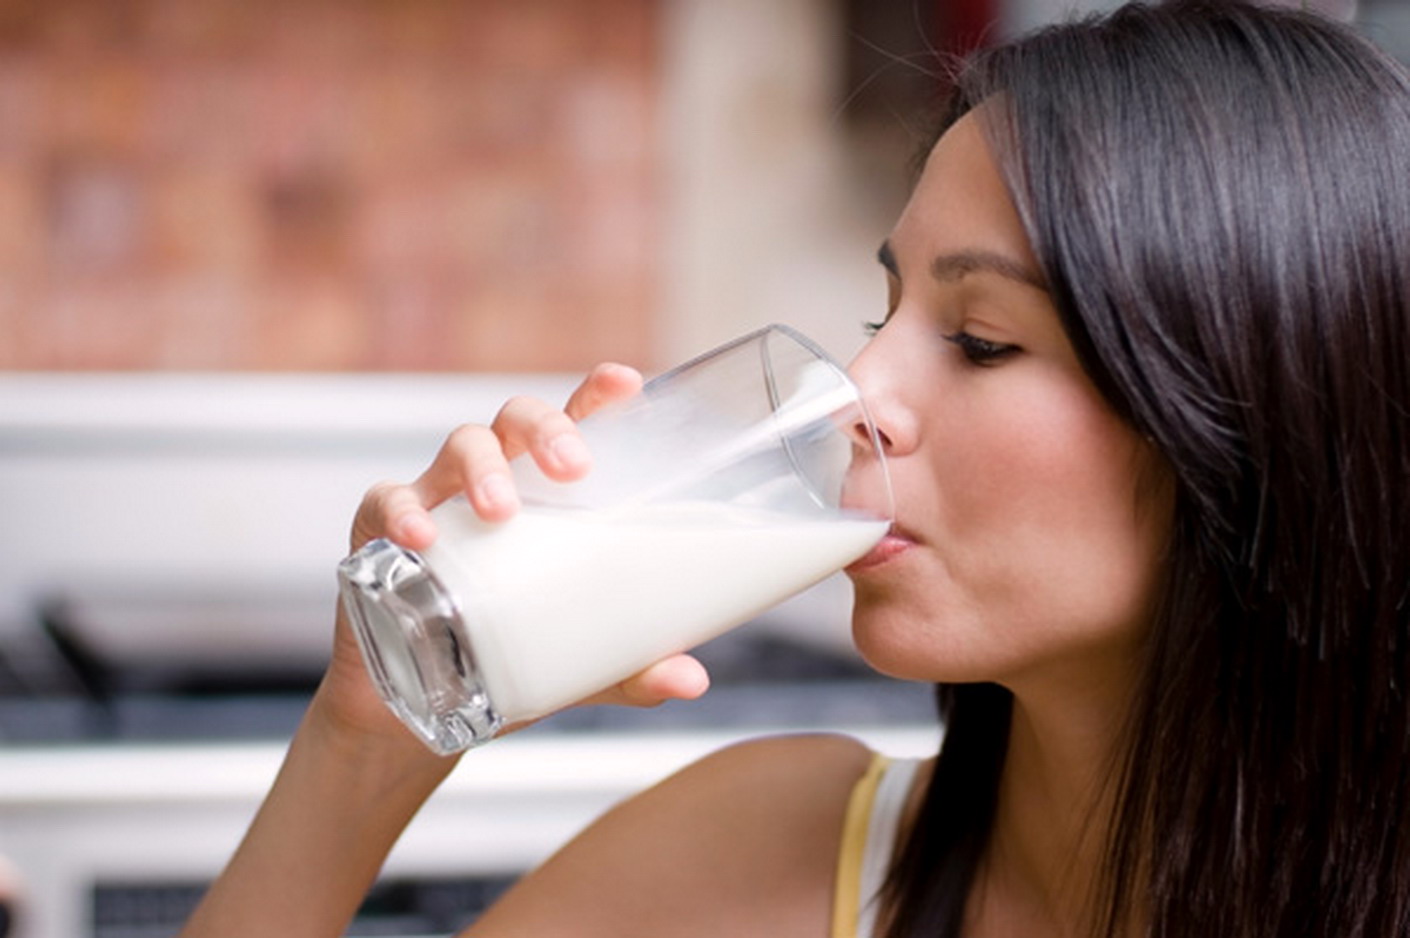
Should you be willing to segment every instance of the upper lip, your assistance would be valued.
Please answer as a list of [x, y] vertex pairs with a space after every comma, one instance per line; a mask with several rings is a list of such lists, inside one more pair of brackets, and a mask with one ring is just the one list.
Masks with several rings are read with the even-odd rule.
[[919, 538], [907, 528], [898, 522], [893, 520], [888, 532], [888, 536], [904, 540], [919, 543]]
[[843, 509], [865, 513], [877, 519], [894, 518], [895, 506], [890, 483], [883, 477], [879, 478], [869, 469], [854, 464], [850, 469], [843, 483], [840, 501], [840, 505]]
[[845, 511], [869, 515], [878, 520], [892, 518], [891, 522], [894, 529], [896, 523], [890, 508], [883, 506], [877, 506], [873, 500], [858, 497], [854, 499], [844, 493], [839, 506]]

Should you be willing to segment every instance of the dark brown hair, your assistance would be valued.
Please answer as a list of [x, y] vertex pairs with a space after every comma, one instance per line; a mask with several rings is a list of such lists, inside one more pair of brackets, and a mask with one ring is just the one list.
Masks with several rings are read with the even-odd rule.
[[[1102, 930], [1116, 935], [1139, 916], [1157, 938], [1410, 935], [1410, 273], [1410, 84], [1403, 69], [1348, 28], [1313, 15], [1224, 0], [1123, 6], [1111, 15], [1055, 27], [975, 57], [961, 71], [950, 119], [987, 101], [982, 118], [1067, 332], [1088, 373], [1116, 411], [1159, 447], [1176, 481], [1176, 513], [1141, 682], [1112, 778], [1118, 794], [1102, 881]], [[991, 832], [1013, 698], [993, 684], [939, 688], [947, 733], [931, 788], [887, 885], [890, 937], [959, 935], [971, 886]]]

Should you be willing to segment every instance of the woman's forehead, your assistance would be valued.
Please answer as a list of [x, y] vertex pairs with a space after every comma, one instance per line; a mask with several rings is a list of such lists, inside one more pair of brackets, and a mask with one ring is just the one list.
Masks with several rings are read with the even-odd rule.
[[1021, 220], [993, 154], [982, 117], [971, 111], [953, 124], [933, 146], [908, 203], [887, 242], [898, 257], [915, 250], [931, 255], [971, 252], [981, 252], [1011, 257], [1017, 265], [1037, 272], [1038, 267]]

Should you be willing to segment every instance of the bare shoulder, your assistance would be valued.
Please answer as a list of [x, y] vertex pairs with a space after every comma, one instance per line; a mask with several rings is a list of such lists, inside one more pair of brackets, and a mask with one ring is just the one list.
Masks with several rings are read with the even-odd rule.
[[611, 810], [514, 889], [469, 932], [475, 936], [649, 934], [656, 936], [717, 935], [820, 935], [827, 930], [836, 860], [848, 796], [871, 760], [871, 751], [856, 739], [835, 735], [800, 735], [762, 738], [721, 749]]

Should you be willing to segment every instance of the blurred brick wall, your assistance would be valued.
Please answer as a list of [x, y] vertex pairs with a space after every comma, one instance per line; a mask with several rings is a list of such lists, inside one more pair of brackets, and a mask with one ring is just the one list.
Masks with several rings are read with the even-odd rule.
[[605, 357], [640, 362], [648, 357], [656, 259], [656, 11], [649, 0], [0, 0], [0, 367], [14, 369], [575, 369]]

